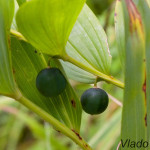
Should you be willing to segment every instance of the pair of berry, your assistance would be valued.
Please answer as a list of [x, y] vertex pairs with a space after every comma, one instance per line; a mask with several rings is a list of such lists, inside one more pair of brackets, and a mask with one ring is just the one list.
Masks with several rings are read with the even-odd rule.
[[[47, 97], [53, 97], [59, 95], [65, 88], [67, 84], [67, 82], [64, 76], [61, 71], [57, 68], [46, 68], [48, 69], [44, 69], [41, 71], [39, 73], [36, 80], [36, 86], [40, 93]], [[107, 108], [108, 104], [108, 97], [107, 93], [103, 90], [99, 88], [91, 88], [87, 90], [86, 90], [81, 97], [81, 102], [83, 110], [87, 113], [90, 114], [94, 115], [95, 114], [99, 114], [103, 112]]]

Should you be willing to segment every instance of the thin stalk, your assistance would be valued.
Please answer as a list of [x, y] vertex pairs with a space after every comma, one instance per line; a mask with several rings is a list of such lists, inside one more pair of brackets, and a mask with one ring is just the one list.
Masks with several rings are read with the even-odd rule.
[[[74, 59], [66, 54], [67, 55], [65, 55], [61, 57], [59, 57], [65, 61], [67, 61], [77, 66], [82, 69], [87, 71], [99, 77], [99, 78], [104, 80], [108, 82], [109, 83], [113, 84], [121, 88], [124, 88], [124, 83], [123, 83], [120, 81], [111, 76], [109, 76], [100, 72], [97, 70], [93, 68], [91, 68]], [[14, 35], [18, 38], [22, 40], [27, 41], [22, 35], [22, 34], [16, 31], [11, 29], [10, 31], [12, 35]]]
[[81, 138], [79, 134], [74, 132], [60, 122], [52, 116], [48, 114], [48, 113], [44, 111], [39, 107], [31, 102], [31, 101], [24, 97], [20, 97], [20, 99], [18, 99], [18, 103], [19, 102], [28, 108], [33, 111], [41, 117], [46, 121], [50, 123], [53, 126], [59, 131], [70, 138], [84, 150], [92, 150], [92, 148]]
[[98, 77], [97, 76], [94, 84], [94, 88], [97, 88]]
[[111, 95], [109, 94], [108, 93], [109, 98], [114, 102], [121, 107], [123, 107], [122, 101], [121, 103], [118, 99], [117, 99]]
[[80, 68], [85, 70], [95, 75], [104, 80], [117, 86], [121, 88], [124, 88], [124, 84], [120, 81], [111, 76], [109, 76], [100, 72], [97, 70], [93, 68], [91, 68], [85, 65], [71, 57], [67, 55], [66, 55], [61, 58], [65, 61], [67, 61], [79, 67]]

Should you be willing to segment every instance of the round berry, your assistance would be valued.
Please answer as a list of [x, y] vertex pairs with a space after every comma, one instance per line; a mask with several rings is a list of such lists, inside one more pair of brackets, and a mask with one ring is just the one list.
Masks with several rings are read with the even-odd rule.
[[93, 115], [95, 114], [99, 114], [105, 111], [108, 105], [109, 99], [107, 93], [103, 90], [99, 88], [89, 88], [91, 89], [86, 90], [81, 97], [81, 102], [83, 110], [87, 113]]
[[59, 95], [65, 88], [67, 83], [67, 82], [64, 76], [58, 68], [48, 68], [41, 70], [38, 75], [36, 79], [36, 86], [40, 93], [47, 97], [51, 97]]

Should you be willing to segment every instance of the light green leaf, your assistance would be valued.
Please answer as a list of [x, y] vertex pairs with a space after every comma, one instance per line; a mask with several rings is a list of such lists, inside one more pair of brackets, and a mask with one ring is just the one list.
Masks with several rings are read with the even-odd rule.
[[48, 54], [52, 56], [57, 56], [57, 55], [61, 56], [64, 55], [65, 51], [65, 47], [69, 36], [75, 22], [85, 2], [85, 0], [54, 0], [33, 0], [24, 4], [19, 10], [16, 17], [17, 23], [19, 30], [31, 44], [42, 52]]
[[7, 105], [14, 103], [15, 101], [11, 98], [3, 96], [0, 96], [0, 106]]
[[95, 15], [93, 13], [87, 5], [85, 5], [79, 16], [75, 25], [70, 35], [68, 43], [66, 47], [66, 50], [68, 54], [69, 55], [79, 61], [80, 61], [86, 65], [94, 68], [104, 73], [109, 74], [110, 70], [111, 61], [111, 57], [108, 44], [107, 37], [103, 29]]
[[96, 78], [97, 77], [92, 74], [72, 64], [68, 62], [61, 61], [61, 63], [64, 69], [66, 74], [68, 77], [69, 78], [82, 83], [89, 83], [87, 84], [95, 83], [96, 79]]
[[10, 53], [11, 55], [10, 46], [9, 32], [11, 24], [13, 18], [14, 10], [14, 0], [0, 0], [0, 94], [12, 96], [14, 96], [17, 91], [16, 89], [17, 89], [14, 81], [13, 76], [11, 64], [11, 63]]
[[[79, 100], [75, 94], [74, 90], [73, 90], [68, 81], [67, 86], [63, 93], [58, 96], [54, 98], [47, 98], [41, 95], [36, 88], [35, 84], [36, 78], [36, 77], [41, 70], [47, 67], [47, 64], [42, 54], [37, 52], [32, 46], [27, 43], [18, 40], [14, 38], [11, 39], [12, 43], [12, 50], [13, 66], [15, 73], [16, 81], [23, 95], [33, 102], [33, 103], [37, 105], [56, 118], [61, 121], [65, 124], [71, 129], [73, 129], [79, 132], [81, 119], [81, 105]], [[59, 62], [55, 62], [55, 66], [60, 67], [61, 70], [61, 68]]]
[[[77, 29], [73, 30], [67, 46], [65, 42], [63, 50], [59, 50], [62, 44], [61, 37], [61, 32], [63, 32], [63, 37], [67, 31], [59, 25], [54, 27], [59, 27], [59, 34], [56, 33], [57, 30], [52, 30], [55, 24], [55, 20], [57, 24], [58, 22], [54, 19], [57, 15], [52, 18], [50, 16], [47, 20], [43, 17], [44, 10], [50, 11], [51, 3], [47, 0], [43, 2], [50, 5], [43, 5], [43, 12], [37, 15], [36, 12], [40, 12], [40, 6], [38, 2], [43, 3], [39, 0], [34, 0], [36, 1], [31, 1], [24, 4], [20, 9], [17, 14], [18, 25], [21, 32], [26, 38], [22, 37], [22, 39], [26, 39], [34, 46], [43, 53], [45, 53], [56, 58], [59, 58], [65, 61], [67, 61], [77, 66], [82, 69], [87, 71], [93, 74], [101, 79], [114, 84], [119, 87], [123, 88], [124, 84], [116, 79], [109, 75], [111, 61], [111, 57], [107, 40], [106, 34], [102, 28], [99, 24], [99, 22], [94, 15], [86, 5], [84, 7], [85, 10], [81, 13], [77, 22], [76, 28], [82, 28], [78, 30], [81, 32], [75, 33]], [[74, 1], [70, 1], [67, 6], [71, 8]], [[53, 19], [53, 24], [51, 28], [49, 28], [50, 24], [52, 21], [51, 19]], [[79, 40], [77, 38], [78, 36], [83, 43], [78, 44]], [[65, 19], [67, 20], [72, 22], [72, 17]], [[41, 21], [46, 28], [41, 27], [40, 29]], [[65, 41], [67, 42], [70, 32], [66, 35], [68, 35]], [[20, 36], [21, 35], [14, 32], [12, 32], [16, 35]], [[54, 1], [57, 7], [57, 1], [58, 0], [54, 0]], [[82, 5], [85, 3], [80, 1], [81, 2], [77, 5], [82, 4]], [[55, 42], [51, 43], [52, 41], [56, 41], [60, 41], [57, 43]], [[42, 13], [42, 17], [40, 20], [39, 17]], [[34, 12], [30, 13], [30, 11], [34, 11]], [[46, 13], [44, 16], [48, 16]], [[82, 55], [84, 51], [84, 57]], [[51, 34], [46, 34], [51, 32]], [[66, 50], [64, 49], [66, 45]], [[73, 55], [76, 53], [78, 55]], [[81, 58], [81, 61], [78, 59]], [[81, 49], [80, 51], [79, 53], [79, 49]], [[55, 10], [54, 13], [55, 15]], [[72, 15], [75, 16], [77, 15]]]
[[123, 68], [124, 70], [125, 60], [125, 28], [124, 19], [124, 15], [122, 5], [122, 1], [117, 0], [116, 2], [115, 15], [115, 28], [116, 38], [118, 50], [120, 58]]
[[148, 4], [149, 8], [150, 6], [150, 0], [146, 0]]
[[[146, 71], [145, 60], [145, 41], [143, 25], [143, 21], [140, 14], [138, 9], [137, 9], [135, 4], [130, 0], [129, 3], [124, 3], [124, 12], [128, 11], [128, 17], [127, 15], [125, 19], [127, 24], [126, 29], [126, 40], [127, 38], [126, 47], [126, 60], [125, 81], [125, 85], [124, 100], [123, 104], [122, 123], [122, 133], [121, 137], [123, 141], [126, 141], [126, 139], [131, 139], [131, 140], [136, 142], [142, 139], [147, 141], [147, 124], [146, 115], [147, 111], [146, 107], [146, 85], [145, 81], [146, 81], [145, 75]], [[129, 149], [126, 146], [125, 149]]]
[[[80, 62], [86, 66], [93, 68], [106, 74], [109, 75], [111, 63], [111, 57], [108, 44], [107, 37], [103, 29], [98, 20], [89, 7], [85, 4], [85, 5], [80, 14], [71, 33], [66, 47], [66, 51], [68, 55]], [[94, 83], [97, 77], [93, 75], [71, 64], [67, 62], [64, 62], [63, 65], [69, 77], [75, 80], [86, 83]]]

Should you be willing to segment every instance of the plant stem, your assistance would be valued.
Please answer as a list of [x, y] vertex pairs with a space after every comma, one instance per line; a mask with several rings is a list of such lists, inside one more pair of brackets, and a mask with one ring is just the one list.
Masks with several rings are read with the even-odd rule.
[[[109, 76], [100, 72], [97, 70], [93, 68], [91, 68], [74, 59], [66, 54], [67, 55], [62, 56], [61, 59], [64, 59], [62, 60], [67, 61], [79, 67], [80, 68], [85, 70], [99, 77], [99, 78], [104, 80], [117, 86], [121, 88], [124, 88], [124, 83], [123, 83], [120, 81], [111, 76]], [[14, 35], [18, 38], [22, 40], [27, 41], [22, 35], [22, 34], [16, 31], [11, 29], [10, 31], [12, 35]]]
[[94, 84], [94, 88], [97, 88], [98, 77], [97, 76]]
[[108, 94], [109, 98], [114, 102], [121, 107], [123, 107], [123, 106], [122, 102], [121, 102], [114, 97], [112, 95]]
[[21, 96], [19, 100], [18, 98], [18, 102], [19, 102], [28, 108], [33, 111], [41, 117], [46, 121], [48, 122], [56, 128], [56, 130], [57, 130], [64, 134], [70, 138], [84, 150], [92, 150], [92, 148], [81, 138], [79, 134], [74, 132], [70, 129], [64, 125], [52, 116], [48, 114], [48, 113], [44, 111], [39, 107], [26, 98], [22, 96], [22, 98]]
[[79, 67], [80, 68], [85, 70], [95, 75], [104, 80], [117, 86], [121, 88], [124, 88], [124, 84], [120, 81], [116, 79], [111, 76], [109, 76], [100, 72], [97, 70], [93, 68], [91, 68], [85, 65], [71, 57], [67, 55], [65, 55], [61, 58], [65, 61], [67, 61]]

